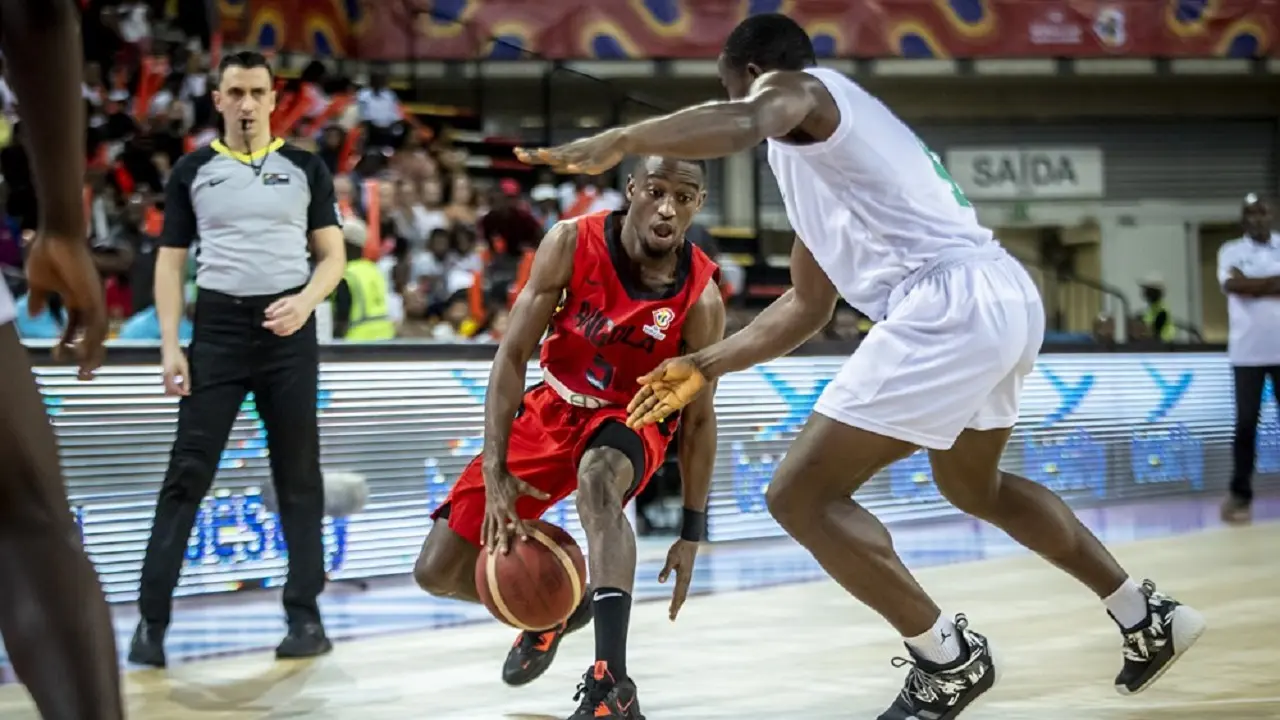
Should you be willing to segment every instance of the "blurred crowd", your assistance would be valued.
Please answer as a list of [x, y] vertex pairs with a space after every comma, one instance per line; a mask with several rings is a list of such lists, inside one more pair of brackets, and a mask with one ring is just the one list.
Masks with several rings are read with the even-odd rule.
[[[407, 113], [386, 72], [375, 67], [362, 79], [337, 76], [315, 61], [294, 78], [279, 80], [273, 132], [319, 154], [333, 173], [351, 258], [374, 262], [386, 284], [386, 311], [398, 338], [494, 342], [505, 332], [510, 303], [526, 278], [537, 243], [552, 223], [587, 213], [622, 208], [619, 177], [566, 177], [543, 174], [532, 181], [505, 177], [453, 140], [449, 127]], [[86, 64], [82, 92], [86, 108], [89, 167], [84, 196], [91, 243], [104, 281], [114, 338], [141, 340], [159, 339], [152, 295], [155, 248], [163, 223], [163, 190], [170, 170], [182, 155], [217, 138], [221, 121], [211, 100], [215, 77], [206, 20], [183, 14], [185, 3], [89, 1], [84, 22]], [[23, 307], [22, 252], [35, 226], [38, 211], [15, 98], [0, 79], [0, 271]], [[56, 301], [39, 317], [21, 317], [18, 331], [29, 340], [58, 336], [63, 316]], [[846, 340], [865, 331], [866, 321], [847, 310], [836, 313], [825, 337]], [[725, 297], [741, 296], [743, 271], [722, 259]], [[708, 228], [695, 224], [688, 237], [715, 258], [720, 253]], [[755, 312], [741, 302], [731, 304], [729, 331], [743, 327]]]

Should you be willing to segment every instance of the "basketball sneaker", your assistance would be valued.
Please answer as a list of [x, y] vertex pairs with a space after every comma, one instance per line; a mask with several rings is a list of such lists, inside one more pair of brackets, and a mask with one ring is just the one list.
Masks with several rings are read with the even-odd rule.
[[956, 615], [955, 626], [962, 650], [961, 658], [945, 665], [938, 665], [922, 659], [908, 646], [909, 658], [893, 658], [894, 667], [910, 666], [903, 688], [891, 706], [877, 720], [950, 720], [959, 716], [963, 710], [994, 685], [998, 677], [998, 668], [993, 659], [990, 644], [986, 637], [968, 629], [968, 621], [964, 615]]
[[1156, 681], [1184, 653], [1197, 641], [1207, 627], [1204, 617], [1197, 611], [1156, 590], [1155, 584], [1145, 579], [1140, 588], [1146, 599], [1148, 612], [1141, 624], [1131, 628], [1122, 627], [1124, 665], [1115, 680], [1116, 691], [1123, 695], [1132, 695], [1143, 691]]
[[564, 636], [583, 628], [591, 622], [593, 614], [593, 606], [588, 593], [571, 616], [558, 628], [541, 632], [521, 632], [503, 664], [502, 675], [503, 682], [511, 686], [521, 686], [529, 683], [541, 676], [550, 666], [554, 659], [559, 645]]
[[637, 699], [637, 690], [634, 682], [627, 678], [616, 680], [610, 672], [605, 661], [598, 661], [583, 675], [583, 681], [578, 687], [573, 700], [580, 701], [579, 709], [567, 720], [592, 720], [598, 718], [617, 718], [625, 720], [644, 720]]

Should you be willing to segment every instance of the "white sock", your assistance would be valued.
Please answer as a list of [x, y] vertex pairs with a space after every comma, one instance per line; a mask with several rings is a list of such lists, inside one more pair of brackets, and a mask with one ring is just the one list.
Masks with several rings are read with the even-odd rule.
[[918, 636], [905, 639], [906, 644], [922, 659], [938, 665], [946, 665], [959, 659], [962, 651], [957, 632], [953, 619], [942, 613], [933, 626], [926, 632]]
[[1147, 598], [1142, 592], [1139, 584], [1131, 578], [1127, 578], [1117, 590], [1103, 600], [1105, 607], [1122, 627], [1126, 629], [1131, 629], [1143, 622], [1147, 614]]

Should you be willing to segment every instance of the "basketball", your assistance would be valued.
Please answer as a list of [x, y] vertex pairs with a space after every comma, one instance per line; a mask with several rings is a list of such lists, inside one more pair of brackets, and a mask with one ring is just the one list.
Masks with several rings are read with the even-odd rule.
[[536, 631], [552, 628], [567, 620], [582, 599], [586, 584], [586, 566], [584, 556], [574, 539], [562, 528], [540, 520], [527, 521], [528, 541], [513, 536], [508, 554], [482, 550], [477, 560], [475, 577], [478, 594], [492, 615], [499, 620], [521, 630]]

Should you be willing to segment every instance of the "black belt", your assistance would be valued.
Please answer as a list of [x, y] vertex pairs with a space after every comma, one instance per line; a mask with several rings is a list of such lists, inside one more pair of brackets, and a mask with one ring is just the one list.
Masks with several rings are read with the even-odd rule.
[[239, 296], [197, 287], [196, 304], [216, 307], [241, 307], [249, 309], [264, 309], [280, 298], [300, 293], [304, 288], [301, 286], [272, 294]]

